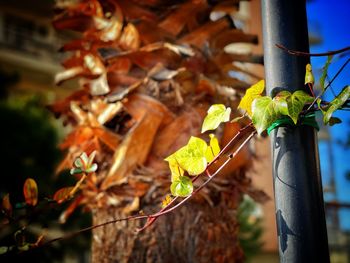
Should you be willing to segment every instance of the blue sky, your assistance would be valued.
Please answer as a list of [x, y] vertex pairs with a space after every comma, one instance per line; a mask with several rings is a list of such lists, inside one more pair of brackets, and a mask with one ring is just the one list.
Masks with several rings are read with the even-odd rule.
[[[339, 0], [335, 1], [325, 0], [314, 0], [307, 3], [307, 10], [308, 18], [311, 24], [309, 28], [311, 29], [315, 27], [319, 29], [322, 39], [322, 43], [310, 47], [311, 53], [322, 52], [339, 49], [350, 46], [350, 0]], [[343, 123], [330, 128], [331, 139], [334, 142], [333, 147], [334, 169], [336, 181], [336, 185], [337, 193], [335, 197], [340, 201], [346, 202], [350, 202], [350, 181], [345, 178], [346, 171], [350, 171], [350, 150], [343, 147], [335, 142], [339, 140], [345, 140], [350, 132], [350, 112], [342, 111], [335, 115], [342, 118]], [[328, 147], [325, 142], [320, 142], [321, 167], [324, 187], [329, 181], [329, 175], [330, 169], [329, 164]], [[348, 65], [332, 86], [337, 94], [346, 84], [350, 85], [350, 65]], [[328, 73], [331, 79], [346, 60], [350, 58], [350, 52], [348, 55], [338, 59], [335, 58]], [[326, 56], [319, 58], [313, 58], [311, 60], [315, 75], [319, 75], [320, 71], [326, 60]], [[342, 227], [350, 230], [350, 211], [341, 211], [341, 223]], [[332, 94], [329, 90], [324, 98], [328, 100], [332, 99]], [[332, 198], [331, 196], [326, 196], [327, 199]]]

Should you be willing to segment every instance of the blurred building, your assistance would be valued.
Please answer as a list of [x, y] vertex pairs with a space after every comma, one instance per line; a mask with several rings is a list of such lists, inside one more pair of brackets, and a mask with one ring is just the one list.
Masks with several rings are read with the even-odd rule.
[[[60, 62], [62, 59], [62, 54], [57, 51], [70, 36], [65, 33], [55, 31], [51, 24], [51, 20], [53, 15], [53, 8], [54, 1], [50, 0], [27, 1], [23, 0], [16, 0], [12, 1], [4, 0], [0, 0], [0, 69], [10, 74], [16, 72], [20, 77], [12, 91], [25, 94], [29, 92], [37, 92], [42, 94], [63, 97], [68, 92], [64, 89], [70, 86], [69, 84], [59, 88], [55, 87], [54, 82], [54, 75], [61, 70]], [[52, 97], [47, 99], [51, 100], [56, 99]], [[52, 93], [48, 93], [51, 89]]]

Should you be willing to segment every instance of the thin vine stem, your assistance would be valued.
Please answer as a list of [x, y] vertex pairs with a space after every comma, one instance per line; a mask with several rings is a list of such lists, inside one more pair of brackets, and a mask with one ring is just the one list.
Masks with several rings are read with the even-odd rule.
[[350, 57], [342, 66], [337, 72], [331, 80], [324, 89], [321, 94], [318, 95], [310, 105], [307, 109], [306, 112], [310, 111], [310, 110], [317, 101], [317, 100], [321, 98], [326, 91], [331, 85], [333, 82], [339, 75], [344, 69], [348, 64], [350, 61]]
[[297, 56], [305, 56], [309, 57], [314, 56], [327, 56], [339, 54], [350, 50], [350, 46], [337, 50], [321, 53], [311, 53], [294, 50], [289, 49], [286, 47], [280, 44], [275, 44], [276, 46], [277, 47], [285, 51], [289, 54]]
[[[115, 219], [96, 225], [91, 226], [84, 228], [72, 233], [49, 240], [45, 242], [34, 247], [35, 248], [46, 246], [55, 242], [71, 238], [85, 232], [108, 225], [123, 221], [134, 220], [148, 219], [145, 225], [141, 228], [136, 230], [139, 232], [145, 229], [154, 223], [156, 219], [173, 211], [182, 205], [195, 195], [213, 179], [239, 152], [253, 137], [257, 133], [252, 123], [250, 123], [239, 130], [239, 132], [225, 145], [217, 156], [209, 163], [205, 172], [210, 175], [207, 180], [203, 183], [190, 195], [185, 198], [175, 205], [173, 205], [179, 197], [175, 197], [167, 206], [163, 208], [159, 211], [153, 214], [149, 215], [136, 215], [130, 216], [123, 218]], [[230, 148], [231, 148], [233, 143], [241, 139], [246, 133], [246, 131], [251, 127], [251, 131], [248, 136], [237, 148], [234, 152], [229, 154], [229, 158], [211, 175], [210, 174], [208, 168], [213, 164], [223, 155], [227, 153]], [[198, 175], [192, 179], [192, 182], [196, 181], [203, 173]]]
[[256, 130], [254, 130], [240, 145], [229, 157], [213, 174], [207, 177], [208, 179], [196, 189], [193, 193], [182, 200], [179, 203], [172, 207], [166, 210], [149, 216], [149, 218], [154, 219], [149, 221], [142, 228], [138, 229], [138, 233], [139, 232], [145, 229], [154, 223], [157, 218], [161, 216], [169, 213], [176, 209], [182, 205], [192, 197], [196, 194], [214, 178], [238, 153], [243, 147], [248, 142], [249, 142], [252, 137], [256, 134]]

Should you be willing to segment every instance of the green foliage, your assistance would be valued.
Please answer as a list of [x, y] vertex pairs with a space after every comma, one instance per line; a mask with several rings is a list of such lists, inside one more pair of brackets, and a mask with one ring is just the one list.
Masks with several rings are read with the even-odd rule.
[[258, 133], [259, 134], [260, 134], [264, 131], [276, 120], [281, 116], [281, 114], [278, 109], [280, 108], [276, 105], [276, 100], [268, 96], [264, 96], [262, 97], [257, 98], [253, 101], [252, 108], [252, 121]]
[[207, 148], [205, 156], [208, 163], [212, 161], [219, 153], [220, 152], [220, 148], [218, 140], [215, 136], [214, 134], [210, 134], [210, 140], [209, 147]]
[[205, 118], [203, 123], [201, 132], [204, 133], [205, 131], [212, 130], [216, 129], [220, 124], [220, 123], [229, 121], [230, 117], [231, 110], [229, 107], [227, 108], [222, 104], [213, 104], [208, 110], [207, 115]]
[[300, 90], [296, 90], [293, 94], [286, 98], [287, 103], [288, 107], [288, 113], [287, 115], [292, 119], [295, 124], [297, 124], [299, 116], [299, 115], [303, 109], [306, 103], [311, 103], [314, 99], [313, 97], [309, 95], [305, 92]]
[[173, 154], [164, 160], [168, 161], [170, 170], [171, 172], [171, 181], [178, 180], [176, 179], [184, 174], [184, 170], [180, 167]]
[[70, 172], [73, 176], [75, 174], [86, 173], [92, 173], [96, 171], [98, 167], [96, 163], [93, 163], [96, 153], [96, 150], [89, 155], [89, 156], [84, 152], [76, 159], [74, 163], [74, 167], [70, 170]]
[[323, 91], [325, 90], [325, 85], [324, 85], [326, 77], [327, 77], [328, 70], [329, 66], [331, 63], [333, 56], [328, 56], [327, 59], [325, 66], [323, 68], [322, 74], [320, 79], [319, 81], [322, 92]]
[[239, 106], [238, 104], [238, 109], [242, 109], [243, 110], [251, 117], [253, 113], [252, 112], [252, 104], [255, 99], [261, 97], [261, 95], [263, 92], [265, 88], [265, 84], [264, 80], [260, 80], [260, 81], [253, 85], [248, 89], [247, 89], [245, 94], [243, 98], [241, 100]]
[[276, 102], [277, 110], [283, 115], [287, 115], [288, 117], [289, 112], [288, 107], [287, 98], [291, 96], [291, 93], [288, 91], [282, 91], [278, 93], [274, 98], [275, 104]]
[[190, 178], [186, 176], [181, 176], [172, 182], [170, 188], [172, 195], [181, 197], [185, 197], [189, 195], [193, 192], [193, 186], [192, 182]]
[[205, 141], [199, 138], [192, 136], [189, 141], [187, 145], [181, 148], [173, 154], [166, 159], [167, 160], [174, 158], [182, 169], [188, 172], [189, 175], [196, 175], [200, 174], [205, 171], [207, 165], [206, 152], [208, 147]]
[[323, 120], [325, 124], [327, 124], [329, 123], [333, 113], [337, 110], [342, 107], [349, 97], [350, 95], [350, 86], [347, 86], [342, 89], [342, 90], [330, 104], [324, 114], [324, 116]]
[[306, 103], [310, 103], [313, 101], [313, 97], [312, 97], [303, 91], [299, 90], [292, 94], [287, 91], [282, 91], [277, 94], [273, 99], [269, 96], [265, 96], [257, 98], [253, 101], [252, 109], [253, 113], [252, 118], [253, 123], [257, 130], [259, 134], [260, 134], [270, 126], [278, 119], [283, 116], [289, 116], [293, 120], [294, 124], [297, 124], [299, 116], [303, 109]]

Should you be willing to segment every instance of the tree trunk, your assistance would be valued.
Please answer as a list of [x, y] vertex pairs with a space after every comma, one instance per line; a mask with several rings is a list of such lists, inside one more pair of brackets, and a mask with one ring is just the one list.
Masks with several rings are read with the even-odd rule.
[[[148, 215], [159, 210], [161, 201], [169, 191], [171, 176], [165, 158], [187, 143], [190, 136], [198, 136], [203, 120], [210, 104], [221, 102], [234, 108], [238, 105], [239, 93], [250, 85], [229, 74], [232, 70], [237, 71], [249, 78], [256, 75], [241, 67], [235, 66], [232, 61], [257, 63], [261, 60], [246, 54], [225, 54], [224, 47], [231, 43], [244, 42], [250, 44], [258, 42], [256, 36], [246, 34], [235, 26], [232, 14], [238, 13], [238, 1], [176, 0], [167, 1], [151, 0], [90, 0], [62, 5], [54, 23], [57, 29], [68, 29], [83, 32], [81, 39], [70, 42], [63, 47], [62, 51], [76, 51], [63, 64], [67, 70], [55, 77], [58, 83], [74, 77], [83, 77], [82, 88], [63, 101], [55, 104], [52, 109], [56, 114], [65, 116], [67, 123], [74, 124], [74, 130], [60, 147], [68, 153], [58, 170], [70, 169], [75, 158], [83, 152], [97, 151], [98, 172], [87, 179], [88, 183], [81, 185], [81, 202], [92, 210], [94, 225], [127, 216], [141, 209]], [[239, 246], [236, 210], [244, 192], [250, 191], [251, 185], [243, 173], [249, 155], [246, 151], [240, 158], [233, 159], [223, 173], [188, 203], [170, 214], [161, 217], [149, 228], [136, 235], [135, 230], [145, 223], [140, 221], [125, 221], [95, 229], [93, 233], [92, 256], [93, 262], [146, 262], [243, 262], [243, 255]], [[218, 129], [217, 134], [224, 146], [237, 130], [237, 124], [232, 124], [226, 129]], [[137, 169], [144, 169], [148, 173], [136, 177]], [[208, 135], [199, 135], [208, 141]], [[232, 118], [239, 114], [234, 112]]]
[[[110, 263], [114, 262], [127, 263], [135, 262], [142, 263], [165, 262], [169, 263], [176, 262], [201, 263], [210, 262], [243, 262], [243, 255], [238, 240], [238, 227], [236, 219], [236, 210], [241, 196], [240, 192], [226, 186], [229, 193], [220, 193], [210, 188], [211, 201], [207, 202], [207, 198], [199, 197], [183, 206], [172, 213], [161, 217], [150, 227], [138, 233], [134, 230], [143, 225], [145, 221], [125, 221], [93, 230], [92, 257], [92, 262]], [[120, 208], [114, 207], [93, 210], [93, 224], [99, 224], [117, 218], [125, 217]], [[158, 208], [154, 205], [144, 207], [144, 211], [150, 210], [154, 211]]]

